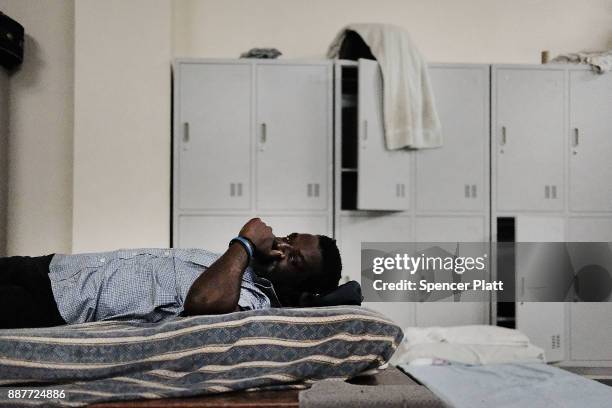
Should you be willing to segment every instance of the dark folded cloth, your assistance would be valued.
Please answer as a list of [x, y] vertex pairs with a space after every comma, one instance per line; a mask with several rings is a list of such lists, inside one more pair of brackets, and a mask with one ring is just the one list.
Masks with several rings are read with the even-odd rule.
[[361, 305], [363, 298], [360, 284], [355, 281], [350, 281], [342, 285], [341, 285], [333, 291], [323, 295], [318, 295], [305, 293], [301, 300], [302, 306], [313, 307], [320, 307], [344, 305]]
[[299, 392], [299, 408], [341, 408], [345, 407], [358, 408], [383, 408], [396, 407], [405, 408], [409, 407], [428, 408], [442, 408], [446, 405], [423, 385], [378, 385], [374, 386], [349, 384], [338, 380], [324, 380], [314, 383], [311, 389]]
[[248, 51], [241, 54], [240, 58], [249, 58], [270, 59], [274, 59], [279, 57], [282, 53], [278, 49], [274, 48], [253, 48]]

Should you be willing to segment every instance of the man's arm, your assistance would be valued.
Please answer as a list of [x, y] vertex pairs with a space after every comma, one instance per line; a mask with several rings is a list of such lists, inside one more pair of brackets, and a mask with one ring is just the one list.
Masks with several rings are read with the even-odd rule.
[[[184, 310], [187, 315], [220, 314], [229, 313], [237, 310], [242, 276], [249, 263], [249, 256], [241, 244], [234, 242], [222, 256], [218, 259], [203, 273], [195, 280], [189, 290], [185, 301]], [[253, 218], [241, 230], [239, 235], [249, 239], [254, 245], [259, 253], [270, 253], [274, 237], [272, 229], [258, 218]]]

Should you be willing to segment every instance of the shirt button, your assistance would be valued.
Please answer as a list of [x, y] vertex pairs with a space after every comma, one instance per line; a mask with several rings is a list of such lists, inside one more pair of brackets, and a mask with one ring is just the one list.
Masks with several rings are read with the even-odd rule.
[[105, 258], [100, 258], [100, 262], [104, 263], [106, 260]]
[[170, 251], [166, 251], [165, 250], [164, 255], [169, 256], [170, 255]]

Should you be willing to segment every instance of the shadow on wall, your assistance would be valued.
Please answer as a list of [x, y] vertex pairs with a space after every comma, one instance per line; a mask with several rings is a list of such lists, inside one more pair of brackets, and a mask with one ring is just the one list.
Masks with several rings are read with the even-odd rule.
[[[28, 88], [39, 84], [39, 74], [44, 67], [44, 61], [40, 56], [40, 48], [37, 41], [32, 37], [26, 33], [24, 40], [24, 55], [23, 64], [19, 67], [11, 75], [11, 77], [18, 77], [20, 81], [15, 81], [19, 88]], [[14, 84], [13, 88], [17, 88]]]
[[0, 66], [0, 256], [4, 256], [6, 252], [7, 233], [6, 229], [7, 225], [7, 211], [8, 179], [8, 165], [7, 161], [8, 155], [7, 151], [8, 147], [8, 122], [9, 116], [8, 101], [9, 97], [8, 90], [8, 80], [9, 76], [5, 69]]

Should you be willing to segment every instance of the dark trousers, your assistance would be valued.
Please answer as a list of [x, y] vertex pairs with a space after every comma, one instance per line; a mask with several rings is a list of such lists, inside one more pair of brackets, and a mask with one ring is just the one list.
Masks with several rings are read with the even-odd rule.
[[40, 327], [46, 327], [66, 324], [60, 314], [52, 292], [49, 276], [49, 265], [53, 255], [37, 257], [14, 257], [0, 258], [0, 329], [13, 328]]

